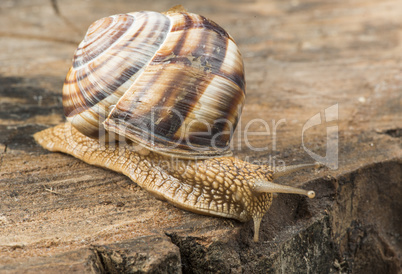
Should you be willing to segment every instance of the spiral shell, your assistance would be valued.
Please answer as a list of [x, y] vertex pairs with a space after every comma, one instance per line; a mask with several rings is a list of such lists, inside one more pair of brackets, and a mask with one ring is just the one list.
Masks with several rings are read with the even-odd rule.
[[180, 9], [161, 13], [147, 11], [116, 15], [101, 19], [93, 23], [75, 53], [72, 66], [67, 75], [63, 89], [63, 104], [66, 117], [80, 132], [90, 137], [99, 137], [102, 133], [102, 128], [134, 141], [153, 151], [178, 157], [199, 157], [203, 158], [230, 154], [229, 142], [238, 120], [245, 100], [245, 86], [243, 64], [240, 52], [231, 36], [218, 25], [202, 16], [190, 13]]

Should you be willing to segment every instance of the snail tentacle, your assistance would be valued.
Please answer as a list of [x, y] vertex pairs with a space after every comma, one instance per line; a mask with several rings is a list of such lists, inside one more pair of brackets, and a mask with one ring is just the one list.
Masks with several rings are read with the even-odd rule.
[[314, 198], [315, 196], [315, 192], [311, 190], [306, 190], [294, 187], [283, 185], [278, 184], [268, 181], [257, 181], [253, 184], [255, 185], [254, 190], [256, 192], [262, 193], [266, 192], [273, 193], [282, 193], [299, 194], [307, 196], [310, 198]]
[[254, 227], [254, 235], [253, 240], [254, 242], [258, 242], [259, 240], [259, 234], [260, 226], [262, 219], [263, 218], [259, 216], [255, 216], [253, 217]]

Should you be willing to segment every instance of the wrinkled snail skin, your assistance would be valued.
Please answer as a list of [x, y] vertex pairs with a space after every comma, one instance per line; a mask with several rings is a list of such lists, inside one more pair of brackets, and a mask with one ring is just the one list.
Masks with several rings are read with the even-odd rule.
[[[152, 194], [171, 203], [180, 208], [202, 214], [236, 219], [243, 222], [254, 219], [254, 241], [258, 241], [259, 229], [262, 218], [271, 205], [274, 193], [295, 193], [314, 198], [314, 192], [273, 183], [273, 179], [312, 165], [293, 166], [279, 172], [266, 166], [254, 165], [229, 156], [231, 152], [228, 145], [242, 110], [245, 98], [245, 86], [242, 57], [231, 36], [215, 23], [199, 15], [186, 12], [182, 7], [176, 7], [165, 13], [140, 12], [111, 16], [97, 21], [91, 25], [85, 38], [76, 51], [71, 68], [66, 78], [63, 89], [63, 106], [68, 122], [34, 134], [35, 141], [47, 150], [67, 153], [87, 163], [125, 174], [133, 181]], [[119, 140], [125, 139], [129, 142], [104, 142], [113, 140], [112, 136], [117, 136]]]
[[[254, 165], [232, 157], [225, 157], [196, 160], [180, 160], [172, 163], [172, 158], [153, 152], [146, 154], [137, 153], [129, 144], [117, 145], [101, 144], [98, 139], [92, 139], [80, 133], [69, 123], [65, 123], [39, 132], [34, 135], [35, 140], [43, 147], [50, 151], [67, 153], [89, 164], [106, 168], [124, 174], [143, 188], [154, 195], [171, 203], [178, 207], [197, 213], [208, 215], [231, 218], [244, 222], [253, 219], [255, 227], [254, 234], [254, 241], [258, 241], [260, 222], [272, 203], [273, 193], [293, 193], [302, 194], [314, 198], [314, 192], [272, 183], [273, 171], [267, 166]], [[312, 166], [310, 165], [302, 165], [300, 169]], [[266, 187], [261, 191], [257, 189], [262, 187]]]
[[253, 191], [254, 186], [253, 182], [257, 179], [264, 181], [272, 180], [272, 171], [265, 166], [260, 166], [241, 161], [233, 157], [225, 157], [197, 160], [185, 160], [173, 161], [168, 157], [152, 152], [146, 155], [142, 155], [134, 151], [130, 145], [102, 145], [97, 139], [93, 139], [81, 134], [68, 123], [66, 123], [37, 133], [33, 136], [39, 144], [48, 150], [67, 153], [89, 164], [106, 168], [124, 174], [143, 188], [154, 195], [168, 201], [178, 207], [194, 212], [209, 215], [231, 218], [244, 222], [254, 218], [262, 218], [272, 203], [272, 193], [258, 193]]

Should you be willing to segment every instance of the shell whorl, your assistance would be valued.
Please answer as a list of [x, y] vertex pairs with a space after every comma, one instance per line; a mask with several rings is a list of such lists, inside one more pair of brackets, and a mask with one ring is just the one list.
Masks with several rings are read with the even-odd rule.
[[230, 139], [239, 118], [245, 97], [245, 85], [242, 59], [237, 47], [230, 35], [215, 23], [202, 16], [185, 12], [173, 12], [164, 14], [153, 12], [135, 12], [100, 19], [91, 25], [85, 38], [76, 51], [72, 66], [67, 76], [63, 90], [63, 104], [66, 117], [80, 132], [91, 137], [96, 137], [102, 134], [103, 125], [107, 131], [116, 133], [159, 153], [173, 155], [180, 157], [207, 157], [228, 155]]

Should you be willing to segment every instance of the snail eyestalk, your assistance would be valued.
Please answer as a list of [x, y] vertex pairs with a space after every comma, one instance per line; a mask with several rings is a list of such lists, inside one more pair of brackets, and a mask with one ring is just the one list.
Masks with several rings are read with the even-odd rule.
[[315, 196], [315, 192], [311, 190], [306, 190], [299, 188], [283, 185], [282, 185], [267, 181], [256, 181], [254, 184], [254, 191], [257, 192], [261, 193], [265, 192], [274, 193], [282, 193], [299, 194], [307, 196], [310, 198], [314, 198]]

